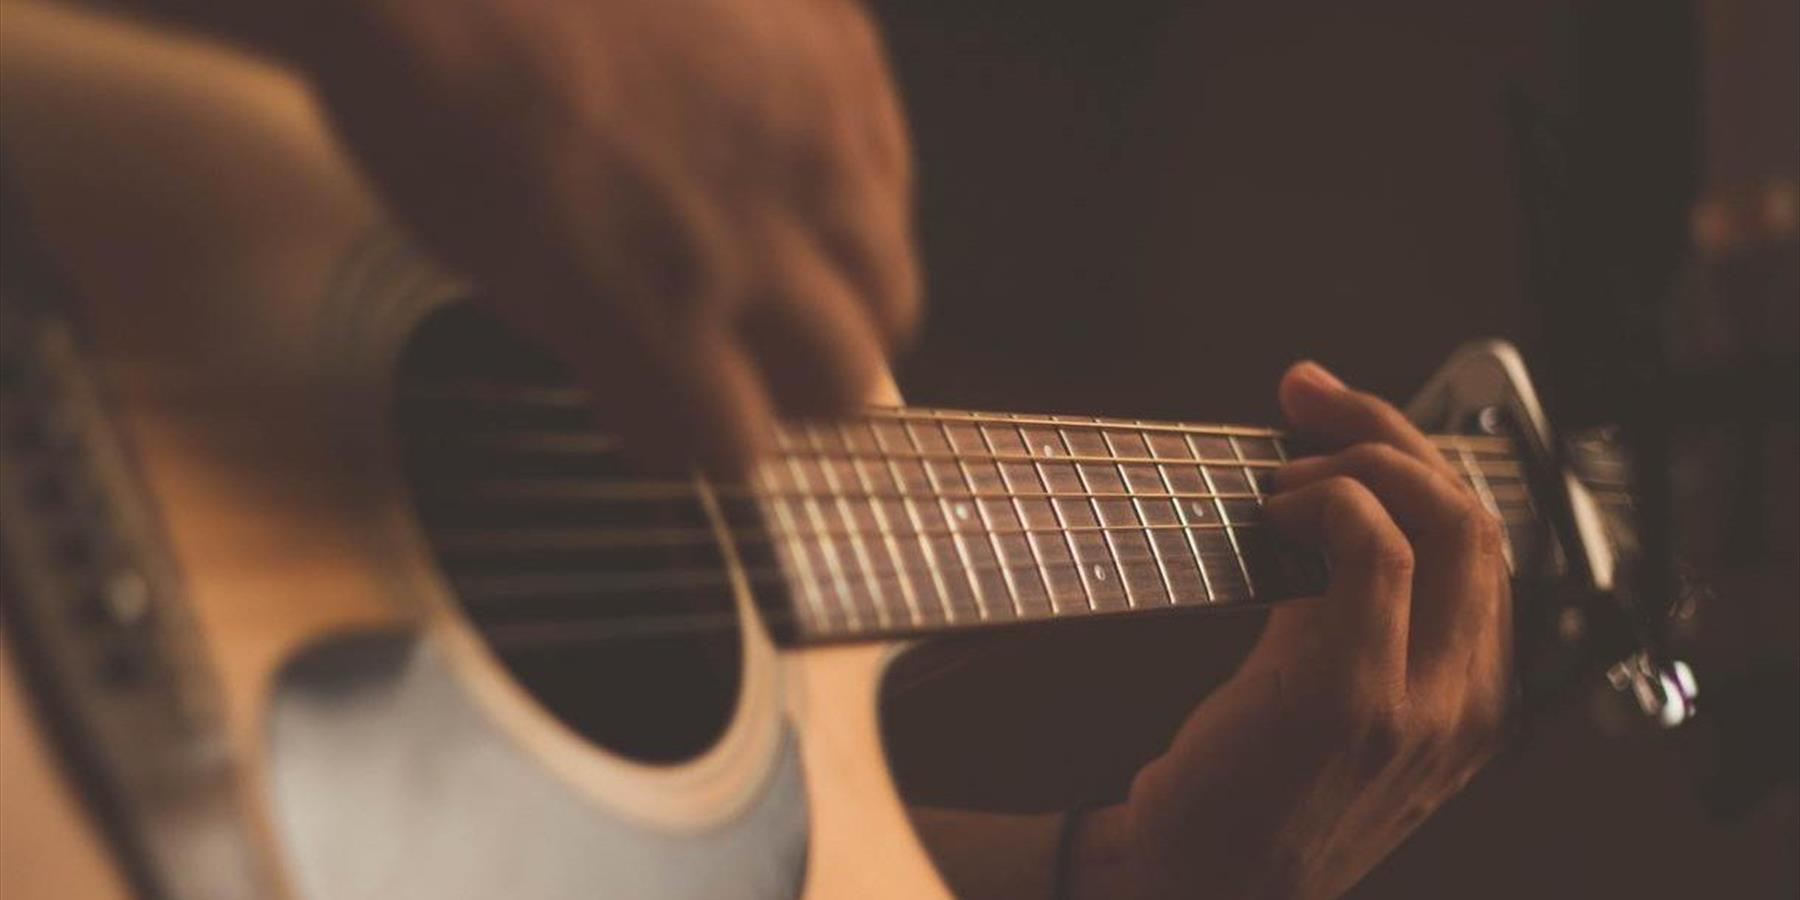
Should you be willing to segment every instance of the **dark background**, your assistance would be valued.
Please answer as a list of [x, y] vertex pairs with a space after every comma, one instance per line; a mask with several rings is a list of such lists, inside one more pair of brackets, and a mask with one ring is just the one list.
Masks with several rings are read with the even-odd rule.
[[[1525, 212], [1503, 100], [1509, 86], [1542, 84], [1560, 48], [1555, 3], [1201, 4], [895, 0], [877, 4], [914, 127], [930, 319], [918, 345], [901, 363], [901, 384], [915, 404], [1271, 423], [1275, 377], [1296, 357], [1316, 357], [1355, 383], [1403, 401], [1459, 341], [1498, 334], [1532, 348]], [[1708, 818], [1695, 783], [1700, 737], [1606, 725], [1586, 696], [1572, 697], [1524, 748], [1498, 761], [1359, 887], [1358, 896], [1800, 896], [1800, 813], [1791, 784], [1734, 824]], [[931, 645], [900, 666], [887, 713], [896, 770], [913, 801], [1001, 809], [1051, 809], [1120, 793], [1134, 768], [1159, 750], [1185, 712], [1232, 669], [1261, 624], [1254, 614], [1099, 626]], [[1699, 4], [1699, 192], [1704, 203], [1769, 212], [1770, 233], [1713, 235], [1683, 276], [1705, 315], [1735, 323], [1752, 309], [1757, 339], [1795, 346], [1795, 232], [1765, 196], [1772, 184], [1793, 187], [1800, 147], [1800, 17], [1793, 2]], [[1794, 470], [1800, 451], [1789, 421], [1754, 440], [1771, 461], [1763, 484], [1762, 553], [1737, 558], [1717, 547], [1720, 528], [1701, 524], [1690, 549], [1717, 586], [1694, 626], [1699, 660], [1718, 673], [1797, 654]]]

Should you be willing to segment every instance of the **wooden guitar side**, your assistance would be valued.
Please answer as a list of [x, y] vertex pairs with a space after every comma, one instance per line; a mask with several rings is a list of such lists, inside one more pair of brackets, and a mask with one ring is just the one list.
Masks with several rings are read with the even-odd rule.
[[[596, 816], [644, 817], [662, 777], [585, 745], [495, 679], [492, 663], [458, 639], [440, 598], [397, 591], [395, 572], [410, 565], [372, 553], [369, 522], [389, 523], [397, 490], [367, 491], [368, 463], [346, 458], [346, 405], [374, 416], [382, 397], [379, 370], [409, 320], [454, 287], [429, 267], [363, 267], [355, 276], [381, 283], [346, 293], [346, 263], [389, 232], [376, 203], [335, 145], [301, 83], [279, 68], [199, 39], [33, 2], [7, 2], [0, 32], [0, 125], [9, 174], [79, 299], [102, 375], [162, 518], [222, 694], [227, 742], [242, 775], [242, 819], [255, 834], [269, 882], [294, 895], [269, 783], [268, 702], [282, 667], [304, 649], [346, 634], [396, 628], [423, 631], [452, 649], [461, 685], [487, 710], [491, 727], [590, 803]], [[761, 712], [798, 732], [808, 819], [806, 897], [925, 897], [946, 893], [888, 778], [875, 701], [891, 645], [778, 652], [767, 646], [767, 678], [745, 689], [767, 690], [777, 705]], [[95, 877], [94, 897], [112, 884], [92, 833], [49, 771], [16, 703], [12, 668], [0, 665], [6, 688], [2, 894], [69, 894], [71, 870]], [[669, 819], [726, 820], [771, 772], [770, 724], [747, 723], [742, 741], [712, 756], [702, 789], [673, 791]], [[378, 334], [341, 367], [330, 363], [343, 335]], [[392, 312], [342, 302], [373, 290], [400, 297]]]

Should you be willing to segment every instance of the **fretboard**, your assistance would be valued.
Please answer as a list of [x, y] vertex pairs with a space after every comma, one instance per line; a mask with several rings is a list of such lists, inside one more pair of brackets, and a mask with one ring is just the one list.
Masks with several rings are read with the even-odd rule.
[[[1291, 453], [1283, 434], [1263, 428], [919, 409], [873, 409], [845, 421], [790, 425], [747, 485], [633, 475], [612, 437], [594, 427], [584, 393], [570, 388], [457, 382], [410, 388], [400, 409], [414, 489], [430, 539], [464, 606], [494, 640], [513, 645], [561, 644], [720, 626], [732, 621], [725, 609], [695, 615], [693, 602], [742, 579], [782, 640], [825, 641], [873, 638], [1064, 618], [1270, 602], [1320, 591], [1324, 567], [1265, 528], [1261, 514], [1268, 477]], [[1445, 436], [1433, 439], [1508, 530], [1512, 547], [1537, 547], [1522, 474], [1504, 438]]]
[[[792, 603], [794, 632], [801, 640], [835, 640], [1057, 618], [1266, 602], [1319, 593], [1325, 570], [1317, 557], [1293, 548], [1263, 525], [1261, 513], [1269, 474], [1290, 452], [1283, 434], [1267, 429], [1073, 417], [904, 409], [874, 409], [859, 419], [787, 427], [774, 457], [760, 467], [752, 486], [761, 525], [737, 525], [739, 542], [771, 543]], [[1505, 440], [1477, 437], [1435, 438], [1492, 512], [1511, 522], [1527, 519], [1521, 475]]]
[[[789, 425], [747, 484], [645, 474], [631, 463], [561, 364], [471, 307], [454, 307], [422, 326], [400, 365], [394, 422], [422, 535], [462, 610], [504, 657], [522, 666], [559, 666], [588, 649], [640, 640], [661, 648], [700, 632], [724, 634], [739, 628], [738, 589], [746, 589], [780, 641], [833, 641], [947, 631], [1009, 623], [1263, 603], [1320, 591], [1321, 561], [1284, 544], [1262, 521], [1268, 477], [1293, 451], [1282, 434], [1271, 429], [1069, 416], [876, 408], [838, 422]], [[1433, 440], [1491, 511], [1505, 522], [1516, 568], [1533, 571], [1554, 546], [1538, 526], [1509, 439], [1444, 435]]]

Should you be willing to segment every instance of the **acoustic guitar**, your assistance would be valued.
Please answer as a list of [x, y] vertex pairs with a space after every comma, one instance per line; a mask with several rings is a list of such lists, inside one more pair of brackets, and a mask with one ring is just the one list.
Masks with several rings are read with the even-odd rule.
[[[921, 636], [1107, 616], [1198, 615], [1317, 592], [1321, 565], [1274, 540], [1259, 522], [1265, 475], [1291, 451], [1283, 434], [1263, 428], [875, 406], [853, 420], [787, 425], [779, 450], [743, 485], [633, 474], [559, 365], [464, 302], [469, 290], [410, 248], [337, 147], [300, 81], [277, 66], [203, 40], [89, 11], [10, 1], [0, 31], [0, 140], [5, 166], [4, 452], [4, 835], [0, 890], [9, 899], [122, 895], [211, 898], [922, 897], [946, 893], [885, 769], [876, 702], [884, 667]], [[1461, 349], [1409, 408], [1505, 527], [1518, 590], [1524, 694], [1609, 666], [1661, 714], [1679, 718], [1692, 691], [1619, 637], [1616, 575], [1631, 547], [1625, 470], [1602, 441], [1579, 467], [1544, 419], [1517, 353], [1490, 342]]]

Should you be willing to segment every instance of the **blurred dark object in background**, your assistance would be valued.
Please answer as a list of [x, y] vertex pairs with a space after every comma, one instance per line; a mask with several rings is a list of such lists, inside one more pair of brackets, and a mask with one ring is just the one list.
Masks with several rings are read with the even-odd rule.
[[[1762, 574], [1793, 545], [1793, 507], [1781, 522], [1767, 516], [1771, 482], [1795, 464], [1791, 436], [1800, 417], [1800, 320], [1793, 266], [1797, 182], [1778, 167], [1765, 167], [1749, 181], [1703, 194], [1703, 32], [1693, 3], [1591, 0], [1553, 11], [1554, 55], [1542, 84], [1517, 90], [1511, 106], [1528, 237], [1526, 301], [1533, 315], [1530, 337], [1551, 418], [1563, 430], [1614, 428], [1635, 458], [1633, 486], [1643, 551], [1639, 571], [1625, 575], [1638, 632], [1665, 667], [1688, 649], [1714, 657], [1701, 669], [1710, 701], [1690, 729], [1705, 746], [1702, 795], [1718, 815], [1746, 815], [1768, 789], [1800, 778], [1800, 667], [1791, 648], [1738, 647], [1727, 659], [1695, 639], [1700, 617], [1731, 616], [1741, 601], [1706, 589], [1716, 579]], [[1714, 65], [1729, 65], [1730, 55], [1715, 45]], [[1779, 580], [1738, 590], [1779, 591]], [[1729, 102], [1729, 90], [1712, 90], [1709, 96]]]
[[[1527, 348], [1564, 426], [1619, 420], [1653, 439], [1651, 467], [1671, 475], [1657, 514], [1682, 526], [1667, 535], [1677, 644], [1701, 674], [1702, 727], [1662, 734], [1624, 715], [1605, 688], [1539, 722], [1532, 742], [1493, 767], [1362, 884], [1359, 896], [1794, 896], [1800, 893], [1800, 803], [1791, 781], [1800, 632], [1800, 441], [1794, 422], [1800, 298], [1796, 187], [1800, 158], [1800, 5], [1790, 2], [1443, 4], [1396, 0], [1358, 7], [990, 2], [879, 4], [916, 132], [931, 319], [901, 378], [913, 402], [1240, 421], [1270, 420], [1274, 378], [1293, 357], [1316, 356], [1366, 387], [1403, 400], [1458, 341], [1506, 335]], [[1051, 809], [1122, 793], [1131, 772], [1159, 749], [1187, 710], [1233, 669], [1261, 621], [1240, 616], [936, 644], [904, 664], [888, 713], [898, 777], [915, 801], [999, 809]]]

